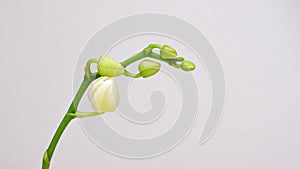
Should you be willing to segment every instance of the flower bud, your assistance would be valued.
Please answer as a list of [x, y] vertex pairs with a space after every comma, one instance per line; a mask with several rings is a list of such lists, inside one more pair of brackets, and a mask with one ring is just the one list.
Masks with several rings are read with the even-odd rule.
[[119, 104], [119, 93], [117, 84], [112, 80], [114, 79], [105, 76], [97, 79], [94, 82], [90, 87], [88, 93], [88, 97], [91, 103], [91, 104], [95, 111], [100, 113], [105, 112], [111, 112], [115, 111], [115, 110]]
[[119, 76], [123, 74], [125, 69], [122, 65], [112, 58], [110, 56], [104, 55], [99, 59], [98, 66], [98, 71], [100, 75], [105, 76], [112, 77]]
[[185, 71], [193, 71], [195, 68], [195, 64], [191, 62], [186, 60], [187, 61], [183, 61], [181, 65], [181, 69]]
[[138, 68], [142, 77], [146, 78], [152, 76], [157, 73], [160, 69], [160, 63], [148, 60], [146, 60], [142, 61], [139, 65]]
[[177, 53], [175, 49], [167, 45], [165, 45], [161, 48], [160, 53], [161, 58], [166, 59], [173, 59], [177, 57]]
[[177, 57], [176, 60], [179, 61], [183, 61], [186, 60], [182, 57]]

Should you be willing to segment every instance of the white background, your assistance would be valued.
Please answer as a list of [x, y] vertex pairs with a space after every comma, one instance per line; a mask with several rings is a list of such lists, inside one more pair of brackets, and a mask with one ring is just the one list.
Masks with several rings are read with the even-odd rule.
[[93, 33], [110, 22], [125, 16], [145, 12], [160, 12], [177, 16], [191, 23], [204, 33], [214, 45], [218, 53], [224, 69], [227, 87], [227, 100], [225, 113], [222, 122], [214, 136], [210, 141], [201, 146], [194, 145], [198, 135], [191, 135], [178, 147], [163, 156], [157, 158], [144, 160], [130, 160], [116, 157], [103, 151], [95, 146], [85, 135], [77, 122], [73, 122], [64, 134], [53, 159], [52, 168], [76, 169], [117, 168], [127, 169], [150, 168], [231, 169], [235, 168], [284, 169], [300, 169], [299, 122], [300, 79], [299, 81], [300, 52], [299, 48], [300, 42], [300, 2], [296, 0], [264, 0], [242, 1], [235, 0], [220, 1], [164, 1], [158, 0], [146, 1], [142, 0], [130, 1], [32, 1], [0, 0], [0, 75], [1, 79], [0, 88], [1, 109], [0, 136], [0, 169], [29, 169], [40, 168], [42, 155], [72, 98], [72, 83], [76, 60], [84, 44]]

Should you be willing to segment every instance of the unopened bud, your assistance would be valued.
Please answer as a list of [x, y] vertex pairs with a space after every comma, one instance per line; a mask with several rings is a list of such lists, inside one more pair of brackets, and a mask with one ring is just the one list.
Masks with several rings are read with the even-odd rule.
[[181, 69], [185, 71], [192, 71], [196, 68], [195, 64], [191, 62], [186, 60], [187, 61], [183, 61], [181, 65]]
[[160, 69], [160, 63], [148, 60], [146, 60], [142, 61], [139, 65], [138, 68], [142, 77], [146, 78], [152, 76], [157, 73]]
[[112, 77], [119, 76], [123, 74], [125, 69], [124, 68], [121, 64], [109, 56], [105, 55], [99, 59], [99, 60], [97, 68], [98, 68], [98, 71], [101, 76], [105, 76]]
[[175, 49], [170, 46], [166, 45], [165, 45], [161, 48], [160, 53], [161, 58], [166, 59], [173, 59], [177, 57], [177, 53]]

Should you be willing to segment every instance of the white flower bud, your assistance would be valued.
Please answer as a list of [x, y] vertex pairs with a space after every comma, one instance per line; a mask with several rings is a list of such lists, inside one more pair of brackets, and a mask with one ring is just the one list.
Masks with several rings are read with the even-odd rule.
[[117, 84], [112, 80], [114, 79], [105, 76], [97, 79], [94, 82], [90, 87], [88, 93], [88, 97], [90, 101], [92, 106], [96, 112], [111, 112], [115, 111], [115, 110], [119, 104], [119, 92]]

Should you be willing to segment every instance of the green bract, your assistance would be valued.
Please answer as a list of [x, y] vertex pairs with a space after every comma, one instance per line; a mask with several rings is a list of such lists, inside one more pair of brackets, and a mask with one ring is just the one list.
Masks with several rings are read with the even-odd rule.
[[160, 53], [161, 58], [166, 59], [173, 59], [177, 57], [177, 53], [175, 49], [167, 45], [165, 45], [161, 48]]
[[160, 63], [148, 60], [146, 60], [142, 61], [139, 65], [138, 68], [142, 77], [146, 78], [152, 76], [157, 73], [160, 69]]
[[103, 76], [113, 77], [122, 75], [124, 73], [125, 69], [122, 65], [112, 58], [110, 56], [104, 55], [99, 60], [97, 68], [98, 68], [98, 73]]
[[189, 61], [183, 61], [181, 65], [181, 69], [185, 71], [193, 71], [195, 68], [195, 64]]

